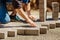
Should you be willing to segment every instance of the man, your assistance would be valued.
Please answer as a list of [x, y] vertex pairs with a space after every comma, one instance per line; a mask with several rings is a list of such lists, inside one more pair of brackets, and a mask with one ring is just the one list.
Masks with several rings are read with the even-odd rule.
[[[35, 17], [32, 15], [31, 14], [30, 10], [31, 12], [30, 1], [31, 0], [18, 0], [20, 1], [19, 4], [20, 4], [22, 8], [24, 8], [27, 13], [27, 15], [31, 20], [35, 20]], [[14, 9], [10, 17], [14, 19], [16, 19], [12, 17], [16, 17], [16, 13], [17, 13]], [[18, 19], [17, 18], [17, 20], [18, 20]]]
[[[17, 13], [25, 19], [32, 27], [36, 27], [37, 25], [26, 15], [23, 9], [23, 7], [22, 9], [20, 2], [21, 4], [21, 1], [15, 0], [13, 0], [12, 3], [12, 4], [14, 8], [14, 12]], [[13, 13], [13, 15], [14, 15], [14, 14]]]

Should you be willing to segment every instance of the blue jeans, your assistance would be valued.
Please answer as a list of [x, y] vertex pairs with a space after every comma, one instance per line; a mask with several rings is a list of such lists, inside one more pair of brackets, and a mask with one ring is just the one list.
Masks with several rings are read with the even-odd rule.
[[6, 6], [6, 1], [4, 0], [0, 0], [0, 22], [4, 24], [10, 22], [10, 18], [8, 14], [8, 12]]
[[5, 23], [10, 22], [10, 18], [8, 12], [4, 6], [3, 5], [0, 9], [0, 21], [1, 23]]

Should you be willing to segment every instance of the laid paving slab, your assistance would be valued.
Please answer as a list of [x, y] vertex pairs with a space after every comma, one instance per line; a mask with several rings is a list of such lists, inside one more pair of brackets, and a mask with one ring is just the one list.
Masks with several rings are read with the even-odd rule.
[[[15, 37], [17, 35], [17, 31], [13, 28], [0, 28], [0, 32], [5, 34], [5, 38], [10, 37]], [[2, 31], [2, 29], [3, 29], [3, 30]]]
[[56, 22], [56, 27], [60, 27], [60, 20], [59, 20], [57, 21]]
[[8, 35], [7, 33], [8, 37], [15, 37], [15, 31], [8, 31]]
[[50, 27], [49, 23], [45, 22], [40, 22], [40, 25], [43, 26], [47, 27], [48, 31], [50, 28]]
[[25, 31], [25, 35], [39, 35], [39, 28], [28, 28], [23, 31]]
[[40, 27], [40, 34], [46, 34], [47, 32], [47, 27], [43, 26], [44, 27]]
[[50, 25], [50, 29], [55, 29], [56, 27], [56, 21], [45, 21]]
[[24, 30], [20, 29], [17, 29], [17, 35], [24, 35]]
[[37, 27], [19, 27], [21, 28], [17, 28], [17, 34], [20, 35], [39, 35], [39, 28]]
[[5, 34], [4, 33], [0, 33], [0, 39], [4, 39], [5, 38]]
[[48, 28], [48, 30], [51, 29], [55, 29], [56, 27], [56, 21], [47, 21], [43, 22], [40, 22], [41, 26], [44, 26]]
[[7, 38], [7, 33], [6, 29], [2, 28], [0, 28], [0, 39], [4, 39]]
[[9, 28], [7, 32], [7, 37], [15, 37], [17, 34], [17, 30], [13, 28]]

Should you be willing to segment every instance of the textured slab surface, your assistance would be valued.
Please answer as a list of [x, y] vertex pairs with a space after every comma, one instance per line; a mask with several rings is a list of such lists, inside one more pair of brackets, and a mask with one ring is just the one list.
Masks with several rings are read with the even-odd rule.
[[44, 21], [46, 22], [41, 22], [39, 23], [43, 26], [47, 26], [48, 29], [52, 28], [51, 29], [57, 28], [56, 27], [56, 21]]
[[60, 23], [56, 23], [56, 27], [60, 27]]
[[4, 39], [5, 38], [5, 34], [4, 33], [0, 33], [0, 39]]
[[56, 24], [50, 24], [50, 29], [55, 29], [56, 28]]
[[24, 30], [20, 29], [17, 30], [17, 35], [24, 35]]
[[40, 34], [46, 34], [47, 32], [47, 27], [43, 26], [44, 27], [40, 27]]
[[41, 26], [44, 26], [48, 28], [49, 31], [50, 28], [50, 24], [46, 22], [40, 22]]
[[57, 21], [56, 22], [56, 27], [60, 27], [60, 20], [59, 20]]
[[25, 30], [25, 35], [39, 35], [39, 30]]
[[51, 29], [55, 29], [56, 27], [56, 21], [47, 21], [48, 24], [49, 22], [50, 28]]
[[38, 35], [39, 29], [38, 27], [24, 27], [26, 28], [23, 27], [18, 29], [17, 30], [17, 34], [20, 35]]
[[8, 31], [8, 35], [7, 33], [8, 37], [15, 37], [15, 31]]

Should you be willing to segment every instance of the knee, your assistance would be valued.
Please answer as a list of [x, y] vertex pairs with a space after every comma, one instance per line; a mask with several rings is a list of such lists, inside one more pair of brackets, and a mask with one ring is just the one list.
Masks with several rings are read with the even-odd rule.
[[10, 21], [10, 17], [6, 19], [5, 18], [5, 23], [11, 22]]
[[0, 22], [3, 24], [9, 23], [10, 22], [10, 18], [8, 19], [4, 19]]
[[4, 20], [5, 22], [6, 23], [10, 22], [10, 18], [8, 14], [6, 14], [6, 16]]
[[2, 24], [6, 24], [6, 23], [10, 22], [10, 18], [8, 14], [6, 14], [6, 17], [0, 20]]

